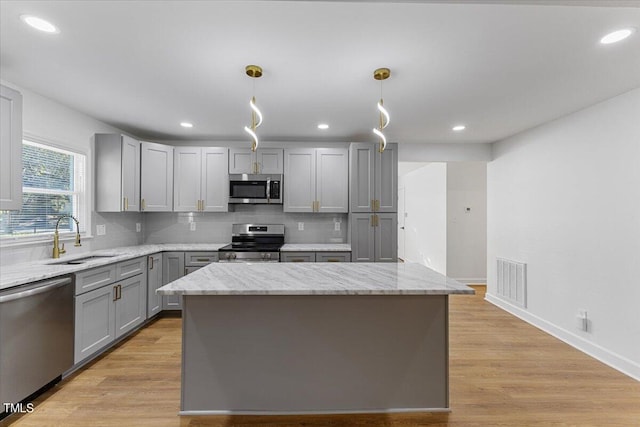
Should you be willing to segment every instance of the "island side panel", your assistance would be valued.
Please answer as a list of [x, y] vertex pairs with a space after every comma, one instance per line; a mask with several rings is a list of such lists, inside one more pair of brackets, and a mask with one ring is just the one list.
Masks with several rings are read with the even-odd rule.
[[183, 321], [183, 370], [181, 414], [244, 413], [327, 413], [439, 410], [448, 410], [448, 300], [446, 295], [345, 295], [341, 296], [321, 295], [292, 296], [262, 295], [219, 296], [211, 295], [187, 295], [184, 300]]

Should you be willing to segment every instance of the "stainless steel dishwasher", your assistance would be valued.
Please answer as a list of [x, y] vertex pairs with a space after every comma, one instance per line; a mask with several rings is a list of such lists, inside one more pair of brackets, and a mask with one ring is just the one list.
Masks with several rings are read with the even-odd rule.
[[0, 291], [0, 406], [0, 419], [9, 414], [12, 410], [5, 404], [17, 404], [50, 383], [59, 380], [62, 374], [73, 366], [74, 332], [74, 291], [71, 277], [66, 276]]

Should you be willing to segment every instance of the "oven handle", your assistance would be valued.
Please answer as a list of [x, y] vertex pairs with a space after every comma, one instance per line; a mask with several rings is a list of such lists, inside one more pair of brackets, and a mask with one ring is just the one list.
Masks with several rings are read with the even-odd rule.
[[71, 277], [64, 277], [66, 278], [55, 279], [48, 281], [42, 283], [42, 286], [35, 288], [23, 291], [12, 293], [7, 294], [9, 295], [0, 296], [0, 303], [3, 303], [47, 292], [52, 289], [64, 286], [71, 283]]

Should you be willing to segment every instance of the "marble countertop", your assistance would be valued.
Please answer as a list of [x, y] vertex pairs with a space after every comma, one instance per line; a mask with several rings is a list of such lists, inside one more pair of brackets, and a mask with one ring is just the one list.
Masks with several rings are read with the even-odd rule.
[[362, 295], [429, 295], [474, 294], [474, 289], [417, 263], [213, 263], [158, 289], [158, 293], [164, 295]]
[[351, 252], [351, 245], [343, 243], [334, 243], [296, 244], [290, 243], [282, 246], [281, 252]]
[[[157, 244], [123, 247], [94, 251], [67, 257], [63, 256], [59, 259], [49, 259], [6, 266], [2, 266], [0, 273], [0, 290], [24, 284], [77, 272], [138, 257], [145, 256], [164, 251], [216, 251], [229, 243], [197, 244]], [[64, 264], [65, 262], [94, 255], [114, 255], [109, 257], [94, 259], [81, 264]]]

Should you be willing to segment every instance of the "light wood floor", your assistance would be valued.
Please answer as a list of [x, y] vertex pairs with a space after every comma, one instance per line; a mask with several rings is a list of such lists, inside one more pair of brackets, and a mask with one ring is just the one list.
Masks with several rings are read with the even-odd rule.
[[612, 369], [491, 305], [483, 300], [484, 295], [481, 287], [475, 296], [458, 295], [450, 297], [450, 388], [451, 414], [422, 413], [385, 415], [257, 417], [253, 416], [179, 417], [181, 320], [177, 318], [161, 318], [118, 346], [35, 401], [35, 412], [5, 420], [0, 425], [31, 426], [115, 426], [119, 427], [144, 426], [441, 426], [640, 426], [640, 383]]

